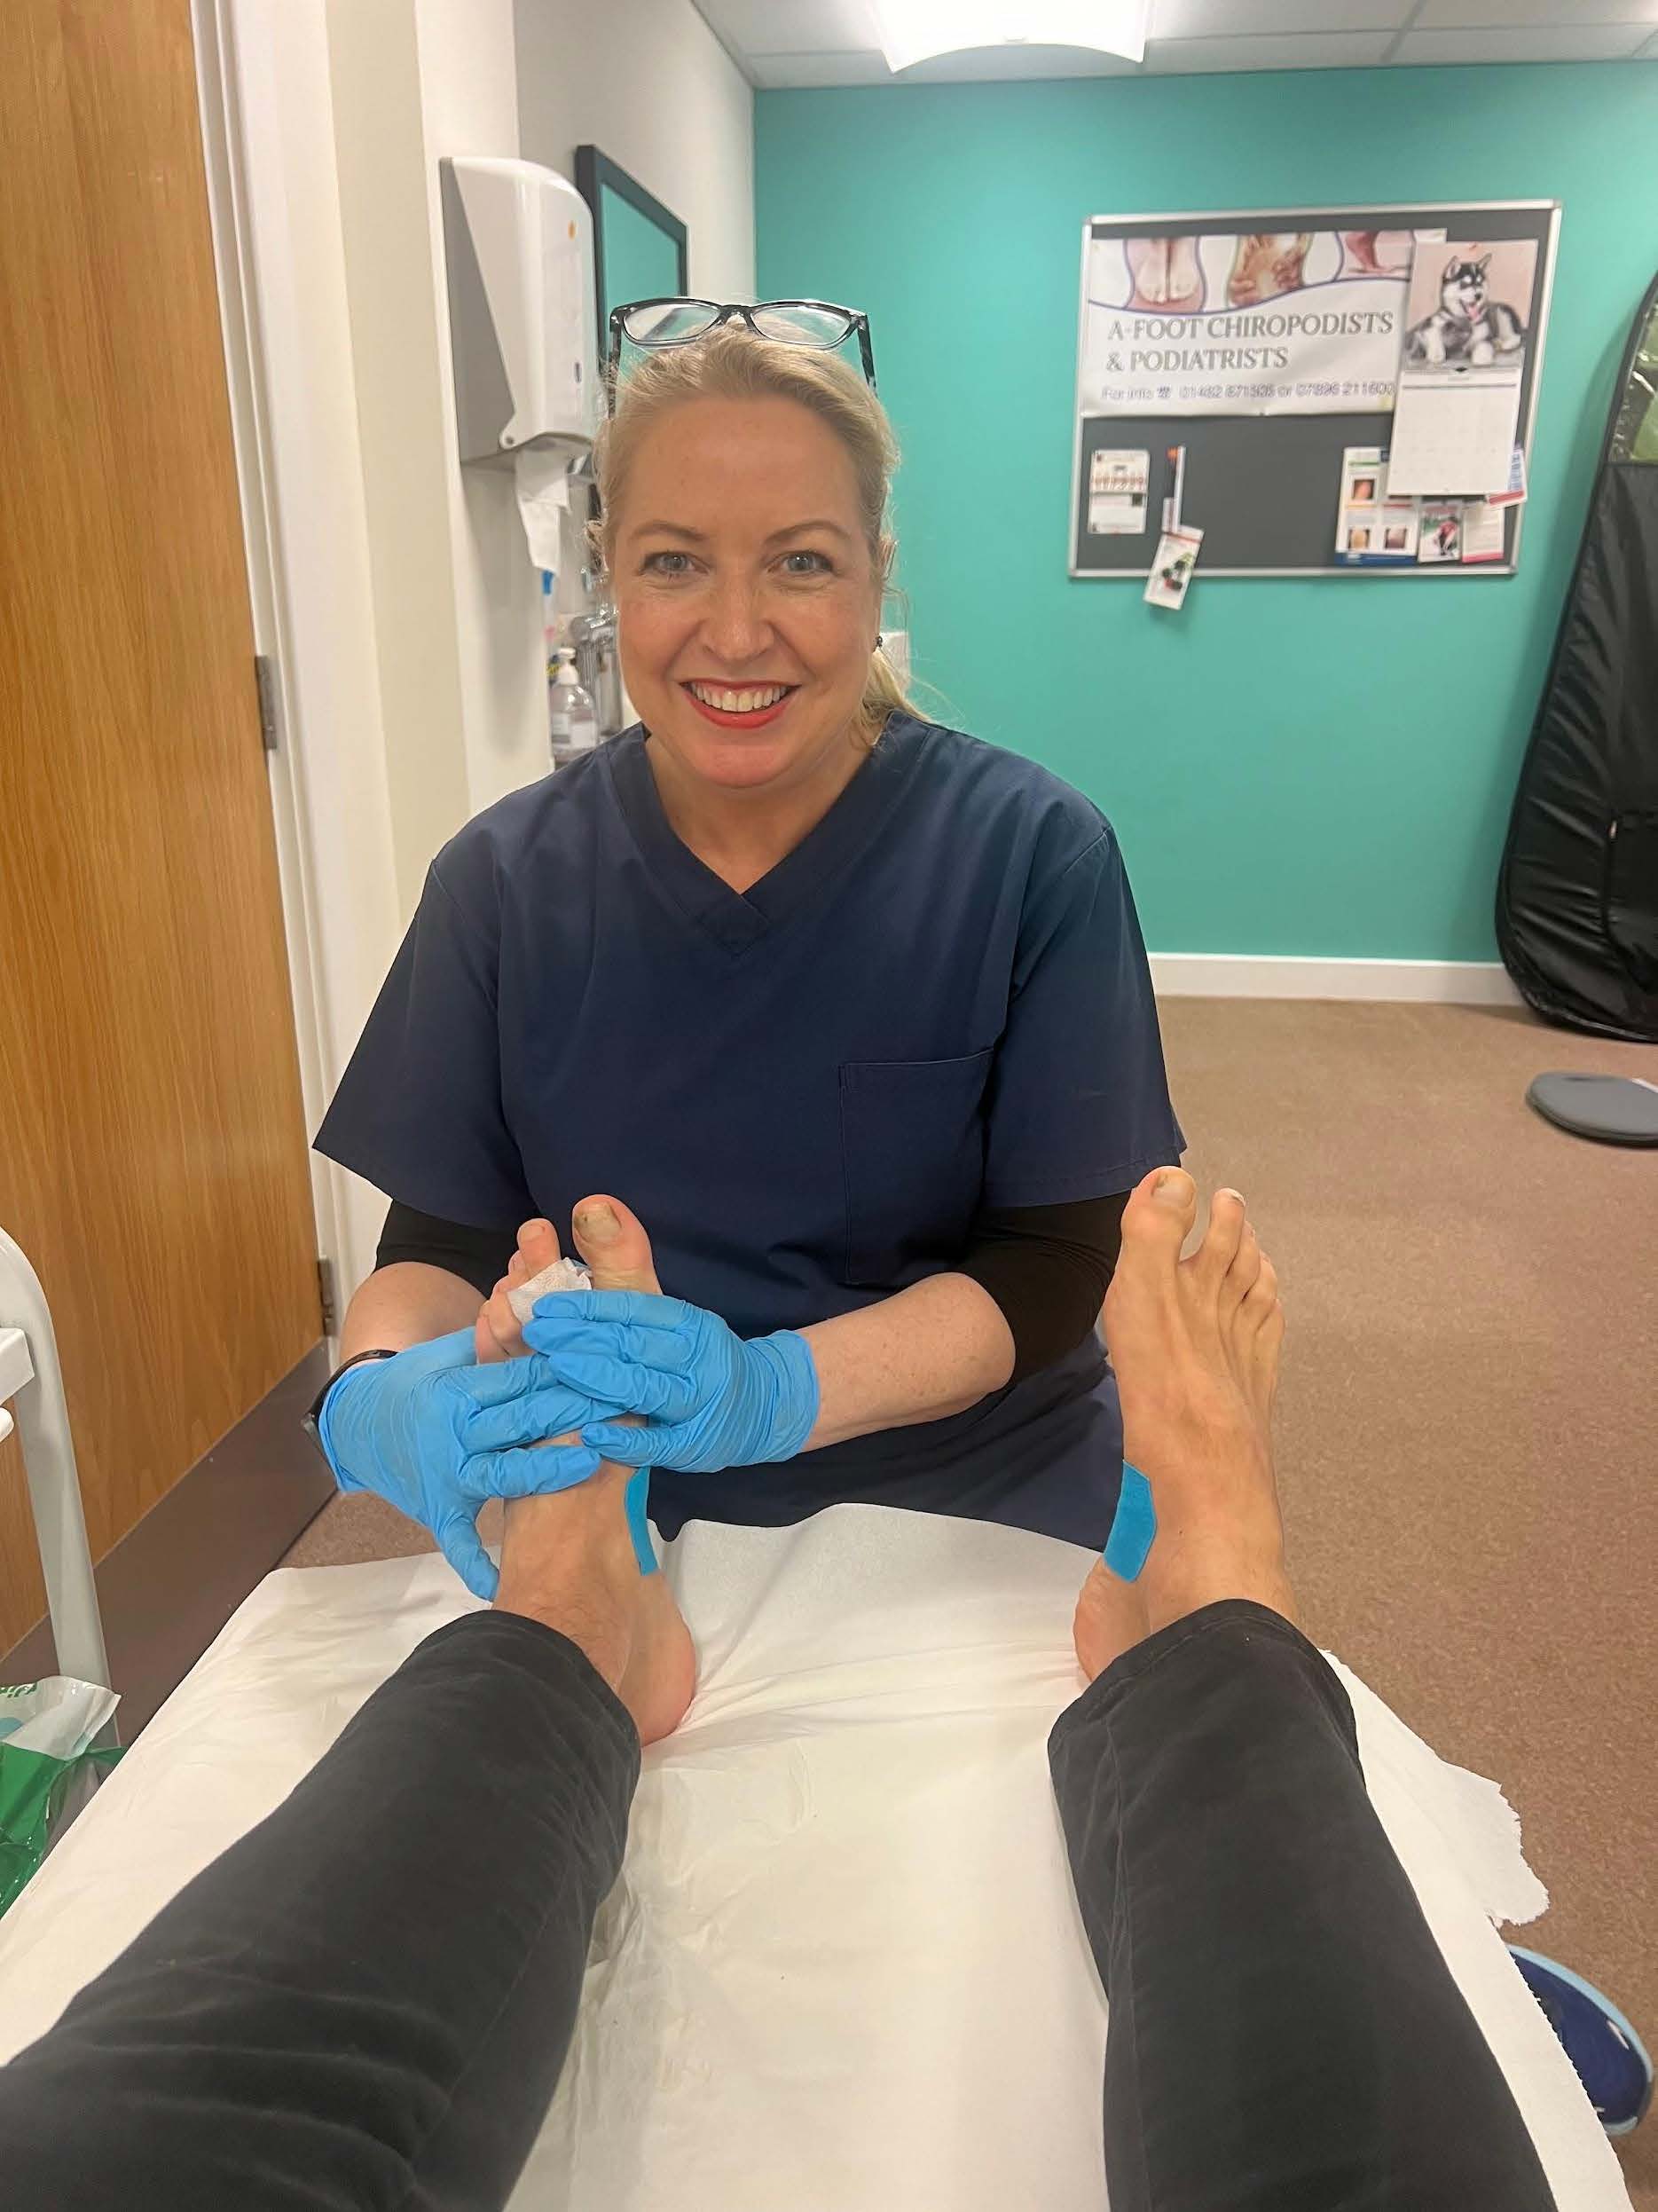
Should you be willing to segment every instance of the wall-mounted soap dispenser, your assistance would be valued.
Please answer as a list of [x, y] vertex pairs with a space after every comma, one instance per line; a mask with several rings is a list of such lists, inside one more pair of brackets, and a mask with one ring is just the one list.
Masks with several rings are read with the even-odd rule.
[[574, 466], [590, 449], [600, 415], [591, 216], [570, 182], [540, 165], [512, 158], [452, 156], [440, 162], [460, 455], [463, 462], [509, 461], [527, 449], [568, 451]]

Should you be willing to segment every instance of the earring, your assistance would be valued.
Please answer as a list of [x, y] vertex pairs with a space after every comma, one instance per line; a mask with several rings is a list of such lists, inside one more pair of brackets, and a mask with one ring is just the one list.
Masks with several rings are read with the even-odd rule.
[[881, 649], [884, 645], [884, 634], [878, 634], [875, 642], [876, 650]]

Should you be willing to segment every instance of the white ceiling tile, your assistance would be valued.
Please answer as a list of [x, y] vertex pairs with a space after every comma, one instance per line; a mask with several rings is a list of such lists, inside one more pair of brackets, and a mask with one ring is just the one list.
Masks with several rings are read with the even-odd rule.
[[1572, 27], [1428, 30], [1406, 33], [1392, 59], [1400, 65], [1610, 60], [1632, 56], [1648, 35], [1641, 25], [1588, 25]]
[[871, 52], [794, 53], [747, 55], [747, 65], [757, 85], [762, 89], [809, 88], [814, 89], [872, 84], [889, 84], [894, 82], [882, 54]]
[[1412, 29], [1542, 27], [1575, 28], [1585, 26], [1637, 24], [1658, 27], [1658, 0], [1425, 0]]
[[818, 54], [873, 50], [879, 44], [874, 10], [866, 0], [695, 0], [700, 11], [729, 46], [746, 58], [794, 53]]
[[1395, 33], [1383, 30], [1298, 35], [1200, 38], [1155, 42], [1147, 48], [1146, 68], [1156, 73], [1213, 73], [1366, 66], [1381, 62], [1390, 49]]
[[1151, 35], [1155, 40], [1186, 40], [1202, 37], [1397, 28], [1410, 16], [1413, 0], [1154, 0]]

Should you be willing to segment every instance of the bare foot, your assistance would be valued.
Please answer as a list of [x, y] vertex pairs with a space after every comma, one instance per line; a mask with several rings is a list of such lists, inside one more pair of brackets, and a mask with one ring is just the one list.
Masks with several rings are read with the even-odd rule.
[[1222, 1597], [1250, 1598], [1293, 1620], [1294, 1602], [1285, 1568], [1269, 1433], [1285, 1327], [1275, 1271], [1263, 1256], [1237, 1192], [1216, 1192], [1205, 1239], [1189, 1260], [1180, 1255], [1196, 1218], [1197, 1186], [1184, 1170], [1164, 1168], [1147, 1177], [1131, 1196], [1123, 1218], [1122, 1250], [1104, 1306], [1105, 1332], [1122, 1403], [1125, 1459], [1144, 1473], [1152, 1488], [1159, 1529], [1141, 1577], [1130, 1585], [1097, 1563], [1081, 1592], [1074, 1625], [1079, 1657], [1090, 1680], [1144, 1636]]
[[[684, 1716], [695, 1686], [695, 1656], [689, 1633], [661, 1573], [641, 1576], [628, 1525], [625, 1497], [634, 1470], [605, 1461], [593, 1477], [573, 1490], [507, 1501], [497, 1607], [539, 1618], [577, 1641], [626, 1705], [646, 1745], [671, 1733]], [[576, 1241], [596, 1288], [657, 1290], [648, 1240], [636, 1217], [619, 1200], [598, 1197], [576, 1208]], [[540, 1218], [523, 1224], [514, 1258], [479, 1316], [475, 1342], [480, 1363], [525, 1354], [526, 1347], [507, 1294], [561, 1256], [552, 1224]], [[549, 1442], [575, 1443], [573, 1434]]]

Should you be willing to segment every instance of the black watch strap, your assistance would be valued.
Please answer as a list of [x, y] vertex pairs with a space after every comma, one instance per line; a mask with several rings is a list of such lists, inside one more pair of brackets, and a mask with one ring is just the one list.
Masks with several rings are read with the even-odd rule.
[[366, 1362], [388, 1359], [397, 1356], [396, 1350], [389, 1348], [378, 1348], [361, 1351], [343, 1362], [329, 1374], [302, 1421], [302, 1427], [326, 1458], [318, 1429], [318, 1421], [326, 1399], [336, 1382], [352, 1367]]

